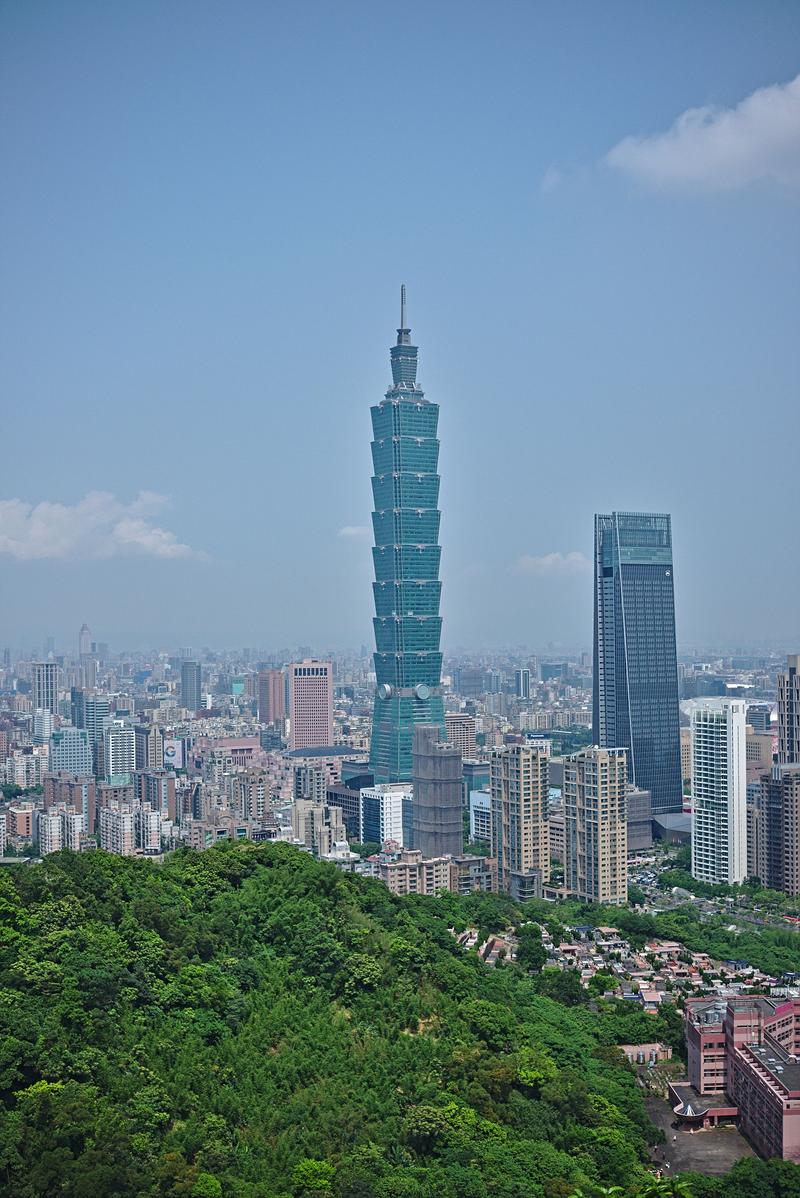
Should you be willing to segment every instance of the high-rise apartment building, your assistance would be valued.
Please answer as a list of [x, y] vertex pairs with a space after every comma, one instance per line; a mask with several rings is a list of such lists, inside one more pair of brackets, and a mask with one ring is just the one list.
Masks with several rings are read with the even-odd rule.
[[282, 670], [275, 669], [260, 670], [257, 677], [258, 693], [258, 718], [261, 723], [269, 724], [278, 722], [283, 720], [285, 716], [285, 678]]
[[92, 774], [93, 756], [88, 730], [66, 726], [52, 732], [50, 738], [49, 770], [55, 774], [62, 771], [72, 775], [83, 776]]
[[693, 814], [692, 837], [692, 875], [699, 880], [714, 884], [734, 884], [744, 882], [747, 872], [746, 702], [721, 698], [698, 701], [692, 713], [692, 798]]
[[89, 769], [82, 777], [63, 772], [52, 772], [45, 775], [43, 781], [45, 810], [55, 807], [72, 808], [81, 815], [82, 832], [89, 833], [94, 829], [96, 810], [96, 781]]
[[126, 856], [135, 856], [136, 845], [135, 812], [132, 805], [113, 801], [99, 809], [100, 848], [109, 853]]
[[160, 813], [161, 819], [175, 821], [177, 812], [176, 789], [176, 779], [173, 772], [163, 769], [147, 769], [137, 773], [136, 780], [139, 801], [142, 806], [147, 806]]
[[64, 847], [62, 821], [60, 811], [43, 811], [39, 813], [38, 824], [39, 850], [41, 855], [45, 856], [59, 851]]
[[748, 805], [748, 875], [759, 878], [763, 886], [795, 896], [800, 895], [800, 763], [788, 764], [774, 766], [761, 776], [759, 786], [752, 803]]
[[376, 693], [374, 703], [370, 764], [376, 783], [411, 780], [413, 733], [416, 725], [436, 725], [444, 734], [444, 713], [441, 683], [440, 550], [439, 543], [438, 406], [427, 401], [416, 379], [418, 354], [405, 320], [405, 287], [401, 293], [401, 318], [396, 345], [390, 348], [392, 383], [383, 400], [371, 408], [372, 421], [374, 568]]
[[787, 661], [787, 670], [778, 675], [778, 764], [800, 763], [800, 655], [789, 655]]
[[136, 765], [136, 770], [161, 770], [164, 766], [164, 737], [163, 730], [156, 725], [136, 725], [134, 729]]
[[51, 711], [47, 709], [38, 709], [34, 712], [33, 723], [33, 742], [40, 745], [48, 743], [52, 734], [54, 726], [54, 717]]
[[158, 853], [161, 848], [161, 829], [162, 817], [160, 809], [152, 807], [148, 804], [138, 804], [134, 811], [134, 829], [136, 848], [141, 851], [150, 854]]
[[181, 704], [184, 709], [191, 712], [199, 711], [202, 702], [201, 683], [201, 667], [199, 662], [191, 660], [184, 660], [181, 664]]
[[448, 854], [458, 857], [463, 851], [462, 782], [462, 758], [457, 748], [441, 740], [442, 730], [439, 724], [417, 724], [414, 729], [412, 764], [413, 791], [412, 826], [412, 846], [426, 857], [434, 858]]
[[526, 745], [515, 745], [493, 750], [490, 761], [491, 826], [491, 856], [497, 860], [498, 887], [519, 901], [541, 896], [542, 886], [550, 877], [549, 829], [548, 814], [549, 782], [549, 754], [545, 748]]
[[585, 901], [618, 904], [627, 903], [627, 754], [625, 748], [604, 748], [592, 747], [565, 758], [563, 794], [564, 800], [564, 843], [565, 884], [572, 894]]
[[473, 759], [477, 753], [475, 716], [463, 713], [445, 713], [446, 740], [460, 751], [462, 758]]
[[333, 745], [333, 667], [331, 662], [307, 659], [298, 663], [293, 663], [288, 667], [290, 715], [290, 731], [289, 746], [290, 750], [328, 746]]
[[669, 515], [625, 513], [595, 516], [593, 740], [600, 747], [627, 749], [629, 781], [652, 793], [653, 814], [682, 810], [682, 789], [671, 527]]
[[132, 775], [136, 768], [136, 754], [135, 729], [121, 721], [113, 721], [105, 730], [103, 738], [103, 763], [104, 775], [107, 781], [121, 780]]
[[34, 710], [47, 710], [54, 715], [58, 713], [58, 666], [56, 662], [34, 662], [33, 669], [33, 685], [32, 704]]

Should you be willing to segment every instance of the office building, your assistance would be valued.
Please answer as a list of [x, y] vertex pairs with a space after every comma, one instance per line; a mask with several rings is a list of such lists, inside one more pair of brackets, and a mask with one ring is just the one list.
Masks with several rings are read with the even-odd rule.
[[389, 840], [399, 847], [409, 847], [413, 806], [413, 791], [408, 783], [390, 783], [364, 788], [360, 791], [360, 819], [358, 840], [362, 843], [376, 843], [381, 845]]
[[491, 825], [491, 856], [497, 861], [498, 887], [519, 901], [542, 896], [542, 885], [550, 878], [549, 828], [548, 815], [549, 783], [548, 772], [549, 760], [546, 748], [527, 745], [512, 745], [494, 750], [490, 760]]
[[333, 744], [333, 667], [331, 662], [306, 659], [288, 666], [290, 731], [289, 750], [329, 746]]
[[76, 726], [87, 728], [92, 749], [94, 764], [94, 771], [99, 777], [102, 771], [103, 741], [105, 731], [111, 723], [111, 712], [110, 701], [107, 696], [92, 695], [85, 692], [73, 692], [73, 720]]
[[[361, 824], [361, 806], [360, 787], [353, 781], [329, 784], [326, 794], [326, 800], [328, 805], [337, 807], [341, 810], [348, 841], [359, 841]], [[372, 775], [363, 775], [362, 786], [372, 786]]]
[[746, 703], [742, 700], [721, 699], [698, 700], [692, 712], [692, 800], [693, 812], [692, 835], [692, 873], [700, 882], [734, 884], [744, 882], [747, 873]]
[[107, 782], [129, 780], [136, 768], [136, 756], [135, 729], [121, 721], [114, 720], [105, 730], [103, 738], [103, 766], [104, 776]]
[[81, 627], [79, 634], [79, 658], [83, 687], [92, 688], [96, 685], [97, 678], [96, 662], [91, 634], [91, 630], [85, 622]]
[[440, 553], [439, 540], [438, 405], [429, 403], [416, 380], [418, 348], [412, 345], [405, 318], [405, 289], [401, 294], [401, 316], [396, 345], [391, 348], [392, 383], [381, 403], [371, 408], [372, 421], [374, 568], [376, 694], [374, 701], [370, 765], [376, 783], [405, 782], [411, 780], [413, 735], [416, 725], [434, 725], [444, 735], [444, 714], [441, 682]]
[[787, 670], [778, 675], [778, 764], [800, 763], [800, 655], [789, 655], [787, 662]]
[[32, 703], [34, 711], [39, 710], [47, 710], [55, 716], [58, 712], [58, 665], [54, 662], [39, 662], [33, 664], [33, 682]]
[[515, 691], [516, 697], [522, 700], [529, 700], [531, 697], [531, 672], [529, 668], [520, 668], [515, 671]]
[[602, 748], [594, 747], [565, 758], [563, 791], [565, 830], [565, 884], [570, 893], [582, 900], [623, 905], [627, 902], [627, 756], [625, 748]]
[[445, 717], [446, 735], [447, 742], [457, 748], [463, 758], [473, 759], [477, 753], [476, 738], [476, 722], [474, 716], [463, 713], [446, 713]]
[[197, 712], [202, 705], [201, 678], [201, 667], [199, 662], [192, 660], [184, 660], [181, 664], [181, 705], [187, 712]]
[[50, 737], [49, 770], [53, 773], [63, 772], [77, 776], [91, 775], [93, 768], [93, 758], [88, 729], [66, 726], [52, 732]]
[[748, 703], [747, 708], [747, 722], [756, 734], [771, 734], [772, 730], [772, 719], [771, 721], [772, 710], [770, 704], [766, 703]]
[[413, 794], [412, 845], [422, 853], [423, 857], [460, 856], [463, 851], [463, 829], [461, 796], [462, 782], [462, 761], [460, 752], [451, 745], [441, 740], [442, 729], [440, 724], [417, 724], [414, 729], [412, 762]]
[[490, 768], [488, 760], [484, 761], [473, 760], [462, 761], [462, 804], [465, 809], [469, 809], [469, 799], [472, 791], [489, 790]]
[[671, 528], [669, 515], [614, 513], [595, 516], [593, 731], [594, 744], [608, 748], [627, 749], [629, 781], [652, 794], [653, 814], [682, 811], [682, 790]]
[[283, 672], [278, 669], [266, 669], [259, 671], [257, 678], [258, 694], [258, 718], [261, 723], [270, 724], [282, 721], [285, 717], [285, 678]]

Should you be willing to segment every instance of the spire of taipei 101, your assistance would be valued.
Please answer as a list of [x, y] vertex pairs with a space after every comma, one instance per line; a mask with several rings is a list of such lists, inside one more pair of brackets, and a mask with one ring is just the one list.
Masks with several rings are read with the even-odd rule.
[[383, 400], [371, 408], [372, 423], [374, 567], [376, 688], [369, 767], [377, 783], [411, 780], [413, 731], [417, 724], [445, 726], [441, 682], [442, 665], [439, 568], [441, 551], [439, 544], [438, 405], [427, 402], [416, 380], [418, 348], [411, 344], [411, 331], [406, 325], [406, 285], [401, 286], [401, 316], [396, 345], [390, 348], [392, 383]]

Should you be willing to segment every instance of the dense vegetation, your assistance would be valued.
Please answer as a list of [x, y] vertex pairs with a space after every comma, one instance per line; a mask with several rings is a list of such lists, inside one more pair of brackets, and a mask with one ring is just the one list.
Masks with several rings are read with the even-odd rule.
[[[646, 1192], [648, 1144], [661, 1136], [648, 1121], [634, 1077], [615, 1045], [675, 1033], [674, 1020], [660, 1020], [620, 1003], [591, 1003], [575, 977], [547, 969], [536, 928], [521, 930], [522, 964], [491, 969], [458, 948], [449, 928], [477, 922], [485, 932], [521, 915], [503, 898], [394, 899], [380, 884], [347, 876], [287, 846], [242, 845], [177, 855], [162, 867], [98, 853], [52, 855], [41, 865], [0, 874], [0, 1191], [14, 1198], [128, 1198], [311, 1198], [566, 1198], [577, 1190], [595, 1196], [604, 1184], [630, 1195]], [[746, 1192], [789, 1198], [800, 1169], [746, 1162], [725, 1181], [692, 1180], [696, 1198], [736, 1198]]]

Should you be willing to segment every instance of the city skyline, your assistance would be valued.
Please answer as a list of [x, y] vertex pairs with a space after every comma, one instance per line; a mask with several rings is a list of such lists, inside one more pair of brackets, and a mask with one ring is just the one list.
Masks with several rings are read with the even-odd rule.
[[[10, 404], [0, 523], [0, 621], [27, 644], [46, 627], [63, 642], [84, 619], [114, 644], [225, 643], [233, 626], [243, 643], [359, 644], [370, 638], [366, 401], [385, 382], [378, 350], [400, 280], [409, 282], [428, 386], [443, 406], [443, 608], [447, 645], [588, 644], [591, 618], [591, 517], [596, 510], [670, 511], [676, 535], [678, 642], [791, 643], [796, 632], [790, 597], [800, 580], [793, 542], [791, 471], [767, 467], [770, 437], [790, 445], [797, 432], [797, 238], [794, 124], [799, 11], [774, 8], [768, 34], [760, 5], [743, 3], [732, 23], [723, 4], [582, 14], [578, 39], [568, 13], [513, 5], [500, 23], [475, 4], [424, 12], [427, 37], [415, 50], [417, 84], [398, 105], [368, 47], [405, 37], [381, 5], [320, 13], [312, 31], [293, 13], [277, 29], [264, 12], [245, 5], [220, 29], [208, 4], [118, 17], [49, 4], [5, 7], [0, 15], [2, 98], [16, 117], [0, 133], [10, 184], [0, 199], [5, 245], [3, 380]], [[781, 570], [782, 586], [768, 588], [746, 564], [752, 544]], [[714, 139], [723, 124], [735, 137], [736, 171], [715, 169]], [[696, 517], [723, 489], [727, 515], [708, 539]], [[403, 179], [392, 148], [411, 137], [420, 188]], [[696, 129], [705, 177], [686, 177], [695, 148], [675, 131]], [[482, 87], [465, 89], [463, 65], [480, 55]], [[146, 60], [153, 105], [141, 105], [140, 66]], [[320, 602], [320, 577], [348, 602]], [[330, 343], [334, 307], [336, 354], [308, 352]], [[754, 155], [746, 136], [755, 128], [765, 148]]]

